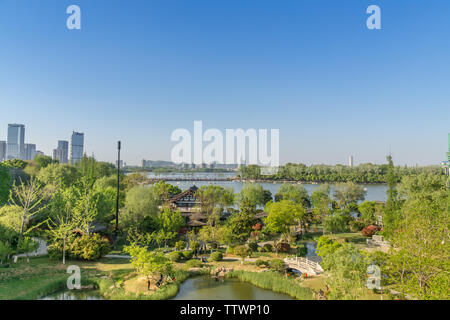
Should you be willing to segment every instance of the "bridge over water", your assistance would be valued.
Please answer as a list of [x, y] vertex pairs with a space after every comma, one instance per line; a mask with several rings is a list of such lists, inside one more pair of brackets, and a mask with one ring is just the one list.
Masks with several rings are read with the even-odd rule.
[[323, 272], [324, 271], [323, 269], [318, 262], [311, 260], [307, 258], [299, 257], [288, 257], [283, 260], [288, 268], [295, 269], [303, 273], [305, 273], [309, 275], [317, 275]]

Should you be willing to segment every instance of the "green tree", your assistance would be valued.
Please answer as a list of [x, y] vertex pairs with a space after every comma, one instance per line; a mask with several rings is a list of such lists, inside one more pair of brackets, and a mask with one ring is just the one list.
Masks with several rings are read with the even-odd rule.
[[239, 212], [241, 213], [236, 213], [232, 215], [227, 219], [226, 224], [226, 229], [225, 242], [229, 244], [235, 244], [237, 243], [242, 244], [246, 242], [250, 236], [252, 229], [253, 224], [254, 225], [255, 221], [253, 216], [245, 213]]
[[208, 219], [208, 225], [214, 225], [218, 221], [222, 212], [225, 207], [230, 206], [234, 203], [234, 196], [232, 188], [224, 188], [219, 186], [213, 185], [209, 185], [207, 186], [203, 186], [198, 189], [195, 194], [196, 198], [200, 203], [200, 207], [201, 211], [207, 215]]
[[289, 231], [289, 227], [293, 225], [300, 225], [302, 219], [305, 215], [305, 210], [303, 206], [294, 202], [290, 200], [282, 200], [278, 202], [269, 202], [266, 206], [266, 212], [268, 212], [268, 215], [264, 222], [265, 222], [267, 230], [274, 233], [285, 233]]
[[366, 292], [367, 270], [369, 263], [366, 255], [361, 252], [354, 244], [346, 243], [325, 257], [330, 267], [328, 273], [327, 282], [330, 288], [330, 299], [349, 300], [358, 300], [363, 298]]
[[[260, 184], [254, 184], [246, 183], [239, 194], [238, 198], [241, 205], [241, 210], [244, 202], [246, 206], [256, 209], [257, 206], [262, 206], [266, 204], [268, 196], [267, 192], [262, 187]], [[271, 199], [271, 194], [270, 197]]]
[[54, 163], [54, 162], [50, 156], [40, 155], [36, 155], [33, 161], [38, 165], [39, 169], [41, 169], [46, 167], [52, 163]]
[[158, 206], [159, 202], [159, 198], [155, 191], [152, 187], [137, 186], [130, 189], [126, 194], [125, 205], [121, 212], [119, 221], [125, 229], [130, 229], [131, 227], [135, 227], [139, 230], [149, 232], [148, 227], [150, 221], [156, 219], [159, 211]]
[[141, 247], [135, 244], [130, 245], [125, 247], [124, 251], [130, 254], [131, 258], [131, 264], [138, 274], [147, 278], [148, 290], [150, 289], [150, 281], [154, 278], [158, 276], [169, 276], [173, 275], [173, 265], [169, 258], [165, 256], [163, 252], [157, 251], [148, 251], [147, 247]]
[[337, 200], [339, 205], [342, 209], [346, 208], [349, 204], [355, 204], [359, 201], [365, 199], [366, 192], [362, 186], [358, 185], [353, 182], [348, 182], [344, 183], [340, 183], [335, 186], [334, 196]]
[[9, 171], [7, 167], [0, 163], [0, 207], [8, 201], [10, 195], [11, 185], [11, 177]]
[[450, 252], [449, 228], [450, 222], [450, 192], [446, 187], [444, 177], [427, 174], [422, 174], [415, 176], [404, 177], [399, 187], [399, 192], [404, 201], [401, 210], [401, 217], [391, 239], [392, 243], [396, 249], [392, 253], [392, 265], [396, 266], [397, 274], [401, 273], [403, 276], [393, 279], [395, 285], [404, 291], [419, 299], [448, 299], [448, 284], [450, 280], [450, 264], [449, 260]]
[[66, 188], [74, 184], [78, 177], [78, 173], [75, 167], [68, 165], [63, 165], [55, 163], [46, 166], [40, 170], [37, 177], [39, 181], [46, 185], [50, 185], [56, 188]]
[[21, 208], [20, 215], [20, 220], [19, 241], [21, 240], [31, 219], [35, 217], [38, 213], [42, 211], [45, 207], [43, 204], [44, 196], [43, 197], [42, 187], [35, 178], [31, 178], [27, 183], [22, 182], [19, 184], [14, 183], [13, 186], [11, 196], [11, 202], [17, 207]]
[[301, 205], [306, 208], [310, 207], [311, 203], [307, 192], [303, 185], [289, 184], [282, 184], [278, 190], [277, 194], [275, 196], [275, 201], [288, 200]]
[[332, 201], [330, 195], [330, 188], [329, 184], [322, 184], [313, 191], [311, 195], [311, 203], [313, 207], [313, 211], [315, 219], [315, 221], [319, 222], [323, 222], [326, 216], [330, 215], [332, 211], [331, 208]]

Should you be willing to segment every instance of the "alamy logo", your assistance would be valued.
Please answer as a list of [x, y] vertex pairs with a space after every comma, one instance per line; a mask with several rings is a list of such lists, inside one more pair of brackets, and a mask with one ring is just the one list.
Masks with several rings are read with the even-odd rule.
[[75, 5], [71, 5], [66, 9], [66, 13], [71, 15], [67, 18], [66, 23], [66, 25], [69, 30], [77, 29], [81, 29], [81, 10], [79, 6]]
[[368, 29], [371, 30], [375, 30], [373, 29], [380, 30], [381, 28], [381, 10], [379, 6], [375, 5], [370, 5], [367, 9], [367, 14], [371, 14], [368, 18], [366, 24]]
[[67, 269], [67, 273], [72, 274], [68, 277], [67, 282], [67, 288], [70, 290], [77, 289], [81, 289], [81, 274], [80, 267], [75, 265], [70, 265]]
[[171, 157], [172, 162], [179, 164], [194, 164], [198, 165], [203, 164], [250, 164], [259, 165], [266, 168], [261, 174], [273, 174], [279, 166], [279, 129], [270, 129], [270, 156], [269, 153], [269, 138], [267, 129], [225, 129], [225, 135], [218, 129], [212, 128], [203, 132], [203, 125], [202, 121], [194, 121], [194, 128], [193, 139], [190, 131], [186, 129], [180, 128], [173, 131], [171, 137], [171, 142], [179, 142], [172, 148]]

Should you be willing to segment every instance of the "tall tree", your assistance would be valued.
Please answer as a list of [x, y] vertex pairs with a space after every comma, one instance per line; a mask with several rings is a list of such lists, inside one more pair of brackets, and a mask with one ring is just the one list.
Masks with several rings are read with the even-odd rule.
[[21, 208], [20, 217], [21, 223], [19, 233], [19, 240], [23, 238], [23, 235], [26, 229], [27, 225], [30, 221], [34, 217], [45, 208], [43, 201], [44, 199], [41, 185], [36, 179], [32, 177], [26, 184], [22, 180], [20, 184], [14, 183], [12, 188], [11, 201], [14, 205]]

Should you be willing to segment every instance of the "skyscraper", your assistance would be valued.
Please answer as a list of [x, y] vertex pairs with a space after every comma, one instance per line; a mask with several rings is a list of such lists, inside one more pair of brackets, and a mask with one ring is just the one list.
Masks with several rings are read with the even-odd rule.
[[73, 165], [74, 164], [81, 160], [83, 156], [84, 148], [84, 133], [80, 133], [73, 131], [73, 132], [70, 139], [70, 151], [69, 149], [70, 161]]
[[348, 163], [349, 167], [353, 167], [353, 156], [349, 156], [349, 165]]
[[24, 159], [25, 155], [25, 142], [24, 144], [25, 136], [25, 126], [21, 124], [8, 124], [7, 143], [7, 160], [14, 159]]
[[64, 164], [68, 163], [69, 146], [69, 142], [67, 141], [62, 140], [58, 141], [58, 146], [57, 148], [53, 150], [53, 158], [54, 160], [58, 160], [59, 163]]
[[5, 161], [6, 159], [7, 144], [6, 141], [0, 141], [0, 162]]
[[24, 155], [23, 160], [33, 160], [36, 155], [36, 145], [34, 144], [25, 144], [24, 147]]

